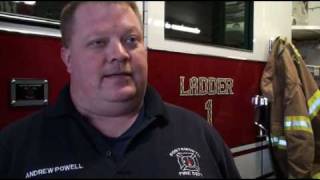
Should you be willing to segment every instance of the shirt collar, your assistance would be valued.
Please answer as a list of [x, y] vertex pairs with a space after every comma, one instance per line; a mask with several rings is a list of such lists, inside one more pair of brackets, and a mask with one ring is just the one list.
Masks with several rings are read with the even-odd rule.
[[[77, 124], [82, 130], [95, 146], [95, 147], [100, 153], [104, 153], [107, 149], [111, 149], [106, 142], [105, 136], [100, 132], [93, 127], [88, 121], [86, 117], [82, 116], [76, 109], [72, 101], [70, 94], [70, 90], [69, 85], [66, 85], [61, 91], [56, 104], [51, 110], [53, 111], [47, 115], [56, 118], [70, 117], [75, 120], [69, 121]], [[165, 125], [167, 121], [168, 117], [165, 108], [164, 104], [161, 99], [160, 95], [150, 86], [148, 86], [144, 100], [144, 107], [143, 107], [139, 117], [144, 119], [143, 121], [135, 134], [136, 135], [144, 129], [148, 127], [151, 123], [158, 122], [160, 126]], [[141, 114], [144, 114], [143, 117], [141, 117]]]
[[71, 99], [69, 85], [67, 85], [61, 90], [56, 103], [54, 107], [50, 110], [53, 111], [48, 115], [55, 117], [65, 116], [72, 115], [80, 114], [76, 109]]
[[[158, 93], [152, 86], [148, 85], [146, 93], [144, 99], [144, 104], [145, 116], [149, 119], [160, 119], [166, 121], [168, 120], [168, 116], [166, 111], [165, 106], [159, 94]], [[81, 117], [83, 118], [81, 114], [77, 111], [72, 101], [70, 94], [70, 90], [69, 85], [66, 85], [61, 91], [56, 104], [51, 110], [52, 112], [48, 114], [51, 116], [57, 117], [62, 116], [70, 116], [77, 117], [77, 118]]]
[[146, 93], [144, 100], [145, 110], [146, 117], [150, 118], [150, 119], [154, 118], [163, 120], [163, 121], [167, 122], [169, 118], [163, 101], [162, 100], [159, 94], [152, 86], [148, 85]]

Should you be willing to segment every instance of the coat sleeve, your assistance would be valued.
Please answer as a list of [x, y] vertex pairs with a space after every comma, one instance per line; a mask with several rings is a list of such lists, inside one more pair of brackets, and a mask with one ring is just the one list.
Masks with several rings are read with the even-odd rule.
[[286, 50], [283, 54], [281, 59], [283, 64], [283, 70], [285, 73], [285, 87], [284, 96], [285, 96], [283, 104], [285, 108], [284, 109], [284, 118], [283, 120], [284, 132], [287, 144], [288, 172], [290, 176], [297, 178], [304, 178], [309, 177], [312, 169], [314, 157], [315, 147], [312, 127], [308, 111], [305, 95], [303, 91], [303, 86], [299, 77], [294, 61], [290, 52]]
[[320, 179], [320, 93], [317, 82], [316, 82], [314, 78], [308, 69], [302, 57], [300, 63], [296, 63], [299, 74], [303, 85], [303, 89], [305, 96], [307, 100], [308, 110], [309, 115], [312, 126], [313, 131], [313, 135], [315, 143], [315, 154], [313, 168], [311, 175], [311, 177], [316, 179]]
[[[274, 88], [273, 84], [275, 69], [275, 57], [277, 53], [276, 48], [273, 48], [271, 53], [268, 57], [268, 59], [264, 69], [262, 75], [260, 83], [260, 88], [262, 92], [263, 95], [268, 98], [269, 101], [273, 102], [274, 100]], [[275, 42], [274, 46], [278, 46], [279, 41], [275, 41]]]

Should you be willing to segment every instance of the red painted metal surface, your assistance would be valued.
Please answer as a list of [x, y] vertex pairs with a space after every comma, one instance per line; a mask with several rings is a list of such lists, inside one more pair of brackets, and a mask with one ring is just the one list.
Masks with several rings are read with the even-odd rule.
[[[230, 147], [256, 142], [257, 128], [253, 125], [254, 110], [250, 100], [254, 95], [259, 94], [259, 83], [264, 64], [259, 62], [234, 60], [221, 58], [177, 53], [161, 51], [148, 50], [149, 70], [149, 81], [160, 93], [164, 100], [190, 109], [206, 118], [205, 102], [211, 98], [213, 102], [213, 124], [217, 129]], [[18, 34], [14, 33], [0, 32], [0, 58], [1, 62], [0, 79], [0, 89], [2, 98], [0, 100], [0, 129], [6, 125], [35, 111], [39, 110], [42, 107], [14, 107], [10, 106], [10, 82], [12, 78], [36, 78], [47, 79], [49, 82], [49, 104], [54, 103], [60, 90], [68, 80], [68, 75], [62, 62], [59, 55], [60, 47], [60, 39], [56, 38], [35, 36]], [[179, 76], [185, 76], [185, 89], [188, 89], [188, 79], [193, 76], [200, 77], [232, 78], [234, 80], [233, 89], [234, 95], [194, 96], [185, 97], [179, 96]]]
[[[225, 140], [229, 147], [233, 147], [256, 142], [257, 129], [254, 125], [254, 109], [251, 103], [251, 98], [259, 93], [259, 86], [260, 80], [265, 63], [250, 61], [225, 59], [223, 58], [177, 53], [161, 51], [148, 50], [149, 72], [149, 81], [160, 93], [165, 101], [179, 105], [192, 110], [207, 119], [207, 112], [205, 108], [205, 103], [208, 99], [212, 99], [213, 103], [213, 124]], [[185, 86], [186, 90], [189, 84], [187, 80], [193, 76], [200, 77], [232, 78], [234, 80], [233, 89], [234, 95], [194, 96], [179, 96], [180, 83], [179, 76], [186, 76]]]
[[0, 122], [0, 129], [12, 122], [40, 109], [42, 107], [12, 107], [10, 104], [10, 83], [12, 78], [32, 78], [47, 79], [48, 81], [49, 104], [54, 103], [59, 92], [68, 79], [68, 75], [66, 72], [65, 67], [60, 57], [60, 39], [56, 38], [27, 35], [14, 33], [0, 32], [0, 59], [1, 63], [0, 70], [0, 90], [1, 94], [0, 103], [0, 113], [1, 117]]

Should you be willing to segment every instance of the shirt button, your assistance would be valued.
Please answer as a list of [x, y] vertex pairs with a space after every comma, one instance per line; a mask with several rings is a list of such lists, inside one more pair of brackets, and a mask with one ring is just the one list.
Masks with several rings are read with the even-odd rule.
[[112, 152], [111, 151], [107, 151], [106, 154], [107, 157], [111, 157], [112, 156]]

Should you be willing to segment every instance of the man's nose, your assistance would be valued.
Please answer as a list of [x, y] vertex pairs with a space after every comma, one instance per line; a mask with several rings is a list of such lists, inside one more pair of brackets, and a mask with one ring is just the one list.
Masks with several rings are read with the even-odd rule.
[[119, 60], [123, 61], [128, 59], [129, 58], [129, 54], [127, 50], [120, 40], [114, 40], [110, 42], [108, 49], [106, 53], [108, 61], [109, 62], [113, 62]]

